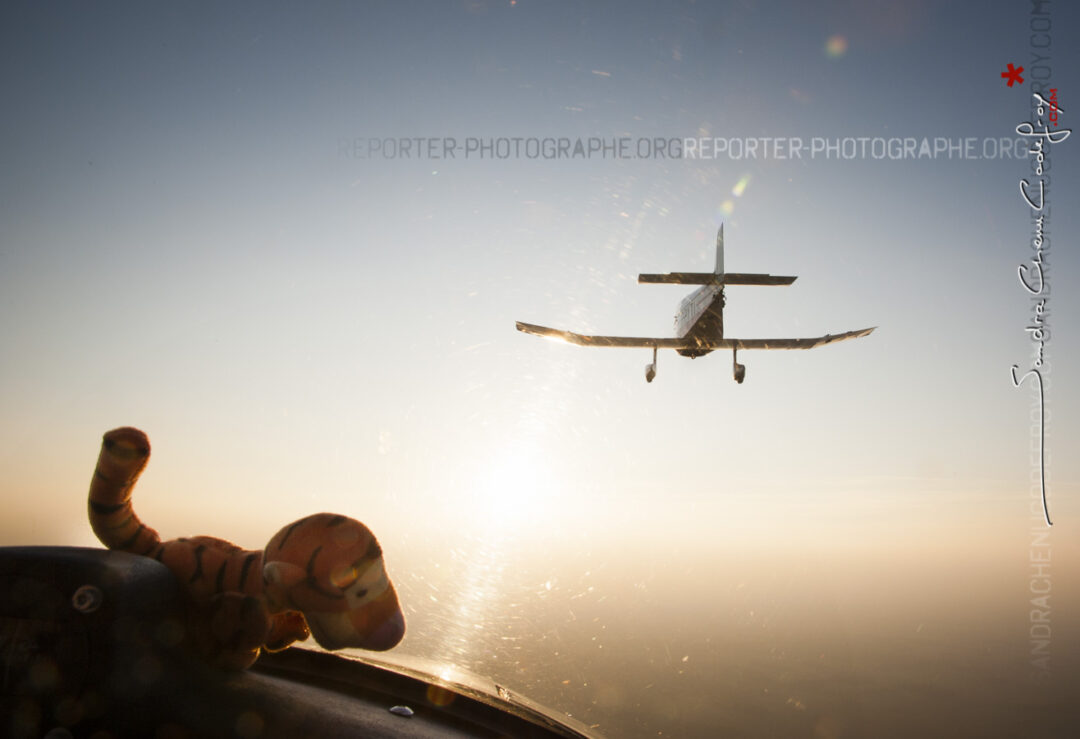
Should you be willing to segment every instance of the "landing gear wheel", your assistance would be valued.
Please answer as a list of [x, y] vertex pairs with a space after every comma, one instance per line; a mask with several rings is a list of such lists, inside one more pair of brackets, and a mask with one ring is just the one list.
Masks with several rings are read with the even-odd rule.
[[738, 384], [742, 384], [745, 378], [746, 372], [746, 366], [737, 362], [737, 349], [733, 349], [733, 375], [734, 379]]
[[652, 382], [656, 375], [657, 367], [657, 347], [653, 346], [653, 359], [652, 363], [646, 365], [645, 370], [645, 378], [648, 383]]

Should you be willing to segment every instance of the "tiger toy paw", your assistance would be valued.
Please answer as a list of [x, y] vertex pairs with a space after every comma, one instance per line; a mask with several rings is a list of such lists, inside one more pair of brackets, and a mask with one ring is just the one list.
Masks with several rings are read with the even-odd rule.
[[214, 663], [221, 667], [232, 669], [243, 669], [251, 665], [257, 658], [271, 631], [271, 620], [267, 611], [256, 597], [233, 592], [217, 594], [211, 599], [207, 612], [209, 624], [209, 632], [212, 642], [203, 646], [202, 651], [211, 656]]

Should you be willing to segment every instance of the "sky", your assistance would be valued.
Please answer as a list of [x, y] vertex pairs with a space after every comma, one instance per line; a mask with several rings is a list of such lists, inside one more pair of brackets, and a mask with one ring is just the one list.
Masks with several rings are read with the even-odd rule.
[[[1032, 369], [1034, 304], [1016, 273], [1031, 258], [1034, 223], [1018, 186], [1035, 164], [1017, 124], [1033, 120], [1032, 83], [1048, 78], [1060, 94], [1060, 128], [1070, 127], [1078, 65], [1076, 9], [1052, 2], [1045, 23], [1023, 2], [983, 3], [978, 14], [947, 2], [546, 3], [470, 2], [289, 5], [5, 4], [0, 21], [0, 460], [5, 508], [0, 544], [96, 545], [82, 502], [104, 430], [134, 424], [149, 433], [154, 455], [134, 497], [141, 517], [167, 537], [209, 533], [258, 549], [284, 524], [319, 509], [364, 519], [379, 535], [410, 622], [400, 654], [497, 678], [614, 736], [683, 735], [721, 725], [736, 733], [881, 731], [886, 716], [910, 736], [911, 705], [942, 721], [951, 701], [966, 731], [997, 716], [963, 687], [969, 668], [1028, 686], [1032, 543], [1047, 527], [1032, 492], [1033, 378], [1014, 388], [1009, 368]], [[1048, 721], [1069, 720], [1052, 697], [1080, 662], [1077, 646], [1080, 410], [1076, 224], [1076, 141], [1047, 145], [1044, 401], [1054, 599]], [[740, 352], [748, 379], [735, 385], [726, 352], [692, 360], [661, 352], [657, 380], [644, 383], [648, 350], [584, 349], [517, 333], [517, 319], [581, 332], [666, 337], [685, 287], [636, 284], [638, 272], [709, 271], [721, 222], [729, 271], [799, 275], [792, 287], [729, 287], [725, 331], [737, 338], [800, 337], [877, 326], [870, 337], [804, 352]], [[630, 156], [536, 156], [540, 141], [626, 141]], [[848, 659], [834, 675], [810, 648], [819, 640]], [[878, 693], [828, 693], [873, 673]], [[495, 140], [533, 142], [515, 155], [498, 156]], [[714, 158], [688, 157], [686, 141], [717, 148]], [[1006, 64], [1026, 67], [1023, 85], [1006, 86]], [[799, 690], [761, 684], [806, 673]]]

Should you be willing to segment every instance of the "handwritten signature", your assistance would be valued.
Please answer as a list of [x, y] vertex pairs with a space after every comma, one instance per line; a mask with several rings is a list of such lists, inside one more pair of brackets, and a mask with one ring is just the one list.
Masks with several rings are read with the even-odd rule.
[[1043, 270], [1046, 220], [1049, 214], [1046, 193], [1046, 181], [1043, 177], [1045, 160], [1050, 146], [1064, 141], [1072, 134], [1070, 129], [1050, 130], [1045, 118], [1049, 109], [1049, 120], [1056, 128], [1060, 114], [1065, 112], [1057, 105], [1057, 89], [1051, 89], [1051, 99], [1047, 100], [1039, 92], [1032, 92], [1036, 102], [1036, 122], [1022, 122], [1015, 127], [1016, 133], [1032, 140], [1028, 153], [1032, 158], [1038, 179], [1035, 186], [1026, 178], [1020, 180], [1019, 186], [1022, 197], [1032, 211], [1036, 213], [1031, 244], [1034, 254], [1027, 263], [1019, 264], [1017, 271], [1018, 279], [1026, 292], [1033, 296], [1042, 296], [1034, 304], [1033, 324], [1025, 329], [1036, 344], [1032, 368], [1018, 378], [1019, 365], [1012, 365], [1011, 372], [1013, 386], [1018, 387], [1029, 378], [1033, 378], [1038, 394], [1039, 422], [1039, 456], [1041, 493], [1044, 514], [1047, 525], [1052, 526], [1047, 502], [1045, 448], [1045, 392], [1041, 368], [1044, 363], [1045, 347], [1050, 335], [1047, 320], [1049, 313], [1048, 283]]

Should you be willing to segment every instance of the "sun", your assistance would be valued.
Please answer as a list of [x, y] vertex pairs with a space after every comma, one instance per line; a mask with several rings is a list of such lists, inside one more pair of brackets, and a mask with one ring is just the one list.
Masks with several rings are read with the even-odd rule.
[[496, 532], [513, 530], [549, 517], [553, 511], [557, 488], [556, 482], [541, 450], [534, 446], [511, 444], [497, 450], [493, 455], [478, 461], [474, 477], [471, 515], [484, 529]]

